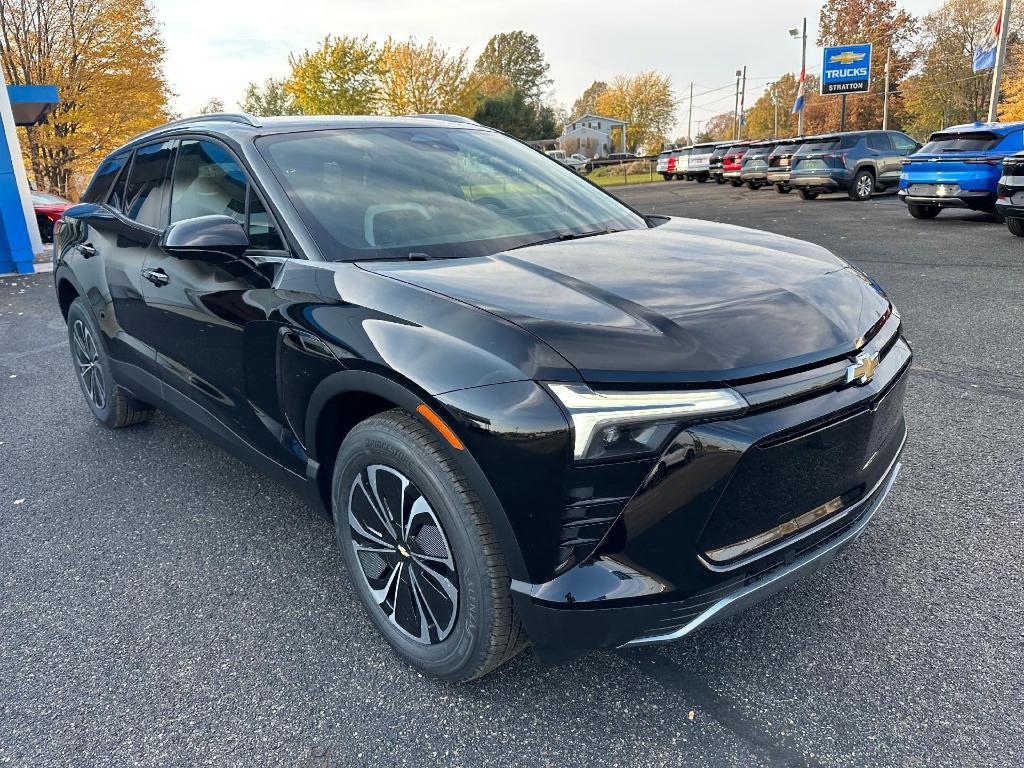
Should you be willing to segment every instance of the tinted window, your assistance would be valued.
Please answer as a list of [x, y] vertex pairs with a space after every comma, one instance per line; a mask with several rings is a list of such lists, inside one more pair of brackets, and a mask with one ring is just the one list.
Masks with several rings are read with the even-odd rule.
[[123, 211], [124, 207], [128, 172], [130, 165], [131, 155], [129, 154], [124, 159], [124, 165], [107, 199], [107, 204], [112, 208], [119, 211]]
[[916, 142], [906, 135], [898, 133], [890, 133], [889, 136], [895, 148], [899, 150], [912, 150], [916, 148]]
[[1001, 136], [987, 131], [979, 131], [977, 132], [949, 133], [937, 133], [932, 135], [921, 151], [927, 153], [935, 153], [965, 151], [985, 151], [995, 148], [1000, 142]]
[[795, 154], [804, 154], [839, 149], [842, 144], [842, 137], [834, 136], [836, 137], [828, 137], [806, 141], [799, 147]]
[[120, 155], [108, 158], [99, 166], [89, 187], [82, 198], [83, 202], [100, 203], [105, 200], [118, 174], [126, 164], [127, 160], [131, 157], [131, 153], [124, 153]]
[[167, 172], [171, 151], [171, 142], [143, 146], [138, 149], [128, 177], [124, 200], [120, 209], [126, 216], [142, 224], [157, 228], [161, 227], [161, 211], [163, 203], [163, 193], [168, 181]]
[[771, 153], [772, 147], [768, 146], [757, 146], [753, 147], [750, 147], [744, 156], [745, 159], [753, 159], [759, 157], [765, 157]]
[[181, 143], [174, 169], [171, 202], [170, 221], [174, 222], [201, 216], [219, 214], [230, 216], [244, 226], [245, 222], [247, 181], [244, 171], [238, 162], [228, 150], [217, 143], [201, 140], [186, 140]]
[[792, 143], [788, 143], [784, 144], [781, 144], [774, 148], [772, 152], [773, 155], [781, 155], [790, 154], [793, 152], [797, 145]]
[[253, 249], [266, 250], [285, 250], [277, 229], [262, 202], [252, 186], [249, 186], [249, 197], [248, 222], [247, 228], [250, 244]]
[[601, 192], [567, 168], [554, 163], [512, 139], [493, 132], [457, 127], [393, 127], [321, 130], [264, 137], [256, 142], [323, 252], [332, 259], [405, 258], [413, 252], [446, 257], [488, 254], [561, 235], [609, 229], [646, 228], [646, 222], [613, 198]]
[[867, 145], [870, 149], [881, 150], [888, 150], [892, 149], [892, 146], [887, 135], [882, 133], [873, 133], [867, 135]]

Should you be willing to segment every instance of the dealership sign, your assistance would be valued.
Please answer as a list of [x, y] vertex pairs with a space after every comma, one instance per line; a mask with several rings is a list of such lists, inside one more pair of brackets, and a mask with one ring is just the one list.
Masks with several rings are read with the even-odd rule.
[[872, 45], [868, 43], [862, 44], [828, 47], [824, 49], [821, 88], [821, 95], [837, 95], [853, 93], [864, 93], [869, 91]]

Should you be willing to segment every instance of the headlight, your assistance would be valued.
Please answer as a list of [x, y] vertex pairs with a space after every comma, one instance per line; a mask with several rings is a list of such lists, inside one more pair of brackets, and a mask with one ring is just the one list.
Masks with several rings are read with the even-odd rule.
[[682, 422], [741, 411], [747, 407], [746, 401], [732, 389], [669, 391], [614, 391], [596, 392], [582, 384], [548, 383], [547, 387], [568, 412], [572, 421], [574, 433], [574, 456], [576, 460], [595, 460], [624, 457], [656, 450]]

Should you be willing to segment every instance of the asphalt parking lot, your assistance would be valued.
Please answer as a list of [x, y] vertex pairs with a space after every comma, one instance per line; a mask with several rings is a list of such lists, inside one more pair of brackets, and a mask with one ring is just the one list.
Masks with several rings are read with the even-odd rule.
[[457, 687], [426, 680], [398, 662], [364, 617], [344, 574], [330, 524], [285, 491], [165, 416], [115, 434], [94, 423], [74, 382], [65, 333], [47, 275], [0, 279], [0, 764], [24, 765], [545, 766], [1020, 766], [1024, 761], [1021, 713], [1024, 709], [1024, 509], [1024, 242], [978, 214], [944, 213], [934, 221], [914, 221], [892, 195], [859, 204], [835, 195], [808, 202], [771, 192], [669, 181], [619, 191], [637, 209], [757, 227], [822, 243], [877, 278], [901, 309], [916, 356], [907, 402], [910, 435], [901, 478], [863, 537], [824, 570], [745, 613], [670, 646], [589, 655], [566, 666], [542, 669], [528, 652], [482, 681]]

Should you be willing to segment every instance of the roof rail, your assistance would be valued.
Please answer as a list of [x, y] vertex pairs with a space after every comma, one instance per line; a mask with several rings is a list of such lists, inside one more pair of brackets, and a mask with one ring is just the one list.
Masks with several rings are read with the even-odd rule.
[[437, 113], [424, 113], [412, 115], [414, 117], [452, 122], [471, 124], [477, 125], [478, 123], [470, 118], [461, 115]]
[[153, 135], [173, 127], [197, 123], [214, 121], [239, 123], [253, 127], [259, 127], [263, 126], [256, 118], [244, 113], [237, 113], [220, 112], [197, 115], [173, 120], [139, 134], [133, 141], [142, 138]]

